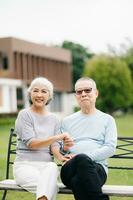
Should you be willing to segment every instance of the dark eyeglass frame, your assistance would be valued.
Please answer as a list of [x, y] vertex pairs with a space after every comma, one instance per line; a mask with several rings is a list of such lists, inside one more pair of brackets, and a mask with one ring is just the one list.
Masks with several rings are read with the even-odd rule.
[[81, 95], [83, 91], [87, 94], [91, 93], [93, 88], [88, 88], [84, 89], [80, 90], [80, 89], [75, 91], [76, 95]]

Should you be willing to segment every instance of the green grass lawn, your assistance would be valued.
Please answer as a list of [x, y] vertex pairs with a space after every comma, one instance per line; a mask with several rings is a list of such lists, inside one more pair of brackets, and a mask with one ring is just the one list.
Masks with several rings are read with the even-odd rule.
[[[8, 120], [8, 122], [7, 124], [3, 122], [3, 124], [2, 124], [0, 119], [0, 180], [4, 179], [5, 177], [6, 158], [7, 154], [7, 149], [9, 133], [10, 128], [14, 126], [14, 119], [12, 119], [10, 124]], [[133, 185], [133, 171], [126, 171], [110, 170], [108, 179], [107, 183], [110, 184]], [[133, 136], [133, 115], [129, 115], [129, 114], [122, 117], [116, 118], [116, 120], [119, 136]], [[13, 192], [8, 192], [7, 199], [8, 200], [20, 200], [21, 198], [24, 200], [35, 200], [35, 196], [32, 194], [31, 193], [19, 192], [11, 191]], [[57, 200], [74, 200], [74, 199], [73, 195], [61, 195], [61, 194], [57, 196]], [[120, 197], [122, 198], [116, 197], [111, 197], [110, 200], [129, 200], [133, 199], [132, 197]], [[121, 162], [121, 165], [123, 165], [123, 161], [109, 161], [112, 162]], [[0, 191], [0, 200], [2, 197], [2, 191]], [[130, 166], [132, 166], [131, 161], [128, 161]]]

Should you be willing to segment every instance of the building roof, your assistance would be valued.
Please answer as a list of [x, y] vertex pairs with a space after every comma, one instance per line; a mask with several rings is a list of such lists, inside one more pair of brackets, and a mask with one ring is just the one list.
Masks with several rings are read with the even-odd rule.
[[35, 43], [20, 39], [11, 37], [7, 37], [3, 38], [0, 38], [0, 44], [2, 44], [3, 42], [5, 49], [7, 45], [8, 48], [10, 43], [10, 45], [13, 51], [22, 52], [27, 54], [29, 53], [35, 55], [33, 54], [40, 56], [48, 58], [53, 60], [60, 61], [68, 63], [71, 63], [71, 54], [69, 50], [57, 47], [50, 47], [43, 44], [39, 44]]

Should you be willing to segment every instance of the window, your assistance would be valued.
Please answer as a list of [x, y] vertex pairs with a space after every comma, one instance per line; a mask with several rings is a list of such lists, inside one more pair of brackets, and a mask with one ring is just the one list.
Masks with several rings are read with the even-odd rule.
[[19, 110], [23, 108], [24, 106], [23, 93], [23, 89], [21, 88], [17, 88], [17, 109]]
[[0, 52], [0, 71], [2, 68], [2, 52]]
[[4, 52], [2, 55], [2, 65], [4, 70], [7, 70], [9, 68], [8, 63], [8, 58]]
[[51, 103], [50, 102], [50, 107], [52, 112], [61, 112], [62, 110], [62, 96], [60, 92], [55, 92], [54, 95], [54, 97]]

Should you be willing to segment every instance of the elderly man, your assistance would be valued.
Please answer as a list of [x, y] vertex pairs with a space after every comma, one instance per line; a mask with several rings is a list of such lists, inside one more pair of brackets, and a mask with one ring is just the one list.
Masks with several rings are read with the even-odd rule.
[[68, 132], [73, 139], [74, 143], [73, 147], [67, 148], [67, 140], [63, 149], [68, 151], [70, 159], [62, 166], [61, 173], [61, 177], [62, 181], [67, 187], [72, 189], [74, 196], [76, 200], [108, 200], [109, 198], [108, 196], [102, 193], [102, 186], [105, 182], [107, 178], [108, 170], [107, 163], [107, 159], [113, 155], [115, 151], [117, 140], [117, 131], [115, 121], [113, 117], [97, 109], [95, 105], [98, 96], [98, 92], [95, 81], [93, 79], [86, 77], [78, 79], [75, 85], [75, 94], [76, 98], [81, 110], [65, 118], [62, 123], [62, 130]]

